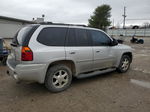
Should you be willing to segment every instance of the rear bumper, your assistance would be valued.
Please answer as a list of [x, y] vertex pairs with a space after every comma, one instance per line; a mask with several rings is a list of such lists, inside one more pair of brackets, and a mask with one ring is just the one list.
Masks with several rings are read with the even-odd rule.
[[7, 63], [8, 69], [7, 74], [13, 77], [15, 80], [20, 81], [29, 81], [41, 83], [44, 83], [46, 72], [46, 64], [19, 64], [15, 65], [12, 63], [10, 58], [8, 56]]

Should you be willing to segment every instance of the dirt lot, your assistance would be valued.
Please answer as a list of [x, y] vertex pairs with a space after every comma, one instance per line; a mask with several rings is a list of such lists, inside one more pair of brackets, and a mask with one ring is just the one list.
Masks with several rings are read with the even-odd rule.
[[[42, 85], [36, 83], [28, 84], [22, 83], [17, 85], [14, 80], [10, 77], [6, 75], [6, 71], [7, 67], [0, 66], [0, 112], [150, 112], [150, 38], [145, 38], [146, 41], [144, 45], [130, 44], [127, 42], [125, 42], [134, 48], [134, 57], [133, 62], [130, 69], [127, 73], [122, 74], [116, 73], [118, 72], [109, 73], [97, 76], [91, 78], [81, 79], [80, 80], [74, 79], [71, 88], [63, 92], [55, 94], [48, 92], [46, 88]], [[125, 39], [128, 41], [130, 39]]]

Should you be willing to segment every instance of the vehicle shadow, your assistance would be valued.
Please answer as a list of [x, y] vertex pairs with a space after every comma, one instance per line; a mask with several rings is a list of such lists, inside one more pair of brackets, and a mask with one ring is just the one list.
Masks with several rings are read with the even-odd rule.
[[[27, 93], [38, 94], [54, 94], [50, 92], [49, 92], [44, 85], [45, 84], [31, 83], [26, 84], [28, 83], [22, 83], [20, 84], [15, 84], [15, 87], [16, 91], [22, 91], [22, 93], [25, 93], [29, 94]], [[77, 87], [78, 86], [85, 85], [85, 87], [87, 83], [91, 83], [92, 85], [92, 82], [99, 81], [109, 78], [113, 77], [116, 73], [118, 78], [119, 74], [118, 73], [114, 71], [115, 72], [111, 72], [98, 75], [92, 77], [86, 78], [81, 79], [73, 78], [71, 86], [72, 89]], [[70, 88], [68, 90], [70, 91], [72, 90], [69, 90]]]
[[105, 73], [102, 74], [99, 74], [95, 76], [84, 78], [79, 79], [77, 78], [73, 78], [73, 80], [72, 84], [75, 85], [82, 84], [91, 83], [98, 80], [102, 80], [105, 79], [110, 78], [115, 75], [118, 74], [119, 77], [119, 74], [115, 71], [111, 72]]

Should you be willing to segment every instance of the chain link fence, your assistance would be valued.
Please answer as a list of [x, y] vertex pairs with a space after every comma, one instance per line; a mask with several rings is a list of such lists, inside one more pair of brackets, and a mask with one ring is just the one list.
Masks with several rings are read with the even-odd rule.
[[138, 37], [150, 37], [150, 28], [147, 28], [143, 29], [108, 29], [107, 32], [110, 36], [123, 36], [130, 37], [134, 35]]

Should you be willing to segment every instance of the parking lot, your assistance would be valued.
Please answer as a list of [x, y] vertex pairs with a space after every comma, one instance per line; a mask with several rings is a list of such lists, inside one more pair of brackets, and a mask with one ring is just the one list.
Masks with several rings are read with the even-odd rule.
[[10, 77], [6, 73], [7, 67], [0, 65], [0, 112], [150, 112], [150, 38], [144, 38], [145, 42], [144, 44], [129, 44], [129, 38], [127, 38], [125, 43], [129, 45], [134, 49], [134, 53], [133, 62], [131, 65], [130, 69], [127, 73], [121, 74], [115, 72], [104, 74], [90, 78], [82, 79], [73, 79], [73, 83], [69, 89], [63, 92], [55, 94], [48, 92], [44, 85], [39, 84], [35, 83], [24, 83], [18, 84]]

